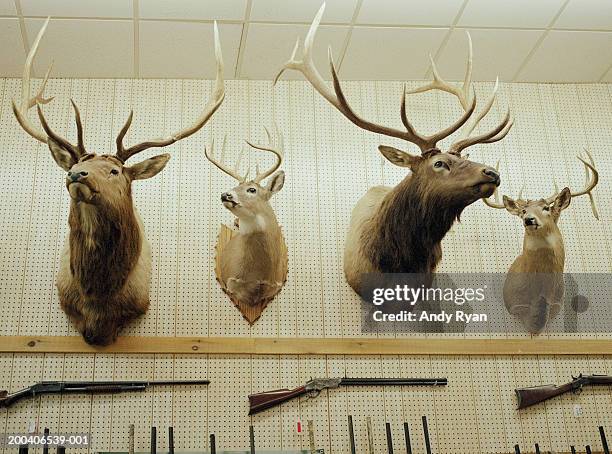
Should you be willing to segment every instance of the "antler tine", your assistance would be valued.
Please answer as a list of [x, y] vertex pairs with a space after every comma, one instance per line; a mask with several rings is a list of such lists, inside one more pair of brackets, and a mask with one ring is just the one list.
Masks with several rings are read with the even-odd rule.
[[37, 36], [32, 45], [25, 61], [22, 79], [22, 86], [21, 97], [19, 105], [13, 100], [12, 107], [15, 117], [25, 132], [37, 140], [43, 143], [47, 143], [47, 135], [34, 125], [30, 121], [27, 113], [30, 108], [38, 104], [48, 104], [53, 98], [44, 98], [44, 92], [53, 64], [50, 65], [41, 84], [40, 88], [35, 96], [30, 97], [31, 85], [31, 74], [33, 62], [36, 56], [41, 41], [45, 33], [51, 17], [47, 17]]
[[240, 164], [241, 156], [239, 158], [235, 169], [231, 169], [222, 163], [225, 151], [226, 139], [225, 135], [224, 139], [221, 152], [221, 158], [218, 162], [213, 156], [214, 150], [214, 137], [211, 141], [210, 149], [211, 149], [210, 155], [206, 147], [204, 149], [204, 153], [206, 158], [214, 165], [223, 172], [242, 183], [246, 180], [246, 176], [241, 176], [238, 172], [237, 168]]
[[[598, 183], [599, 179], [599, 174], [595, 167], [595, 164], [591, 153], [585, 148], [586, 157], [586, 161], [581, 155], [577, 155], [577, 158], [584, 164], [585, 172], [585, 187], [583, 190], [576, 192], [569, 192], [572, 198], [584, 195], [588, 195], [594, 217], [599, 221], [599, 216], [598, 212], [592, 191]], [[560, 191], [559, 191], [556, 180], [553, 179], [555, 191], [551, 196], [545, 199], [548, 204], [553, 203]]]
[[86, 153], [82, 147], [82, 127], [80, 119], [80, 114], [75, 105], [75, 112], [77, 119], [77, 129], [80, 137], [78, 146], [74, 145], [64, 138], [55, 133], [48, 124], [41, 109], [40, 105], [36, 105], [38, 116], [41, 124], [47, 136], [46, 143], [50, 139], [56, 142], [69, 152], [76, 161]]
[[249, 146], [257, 150], [270, 152], [274, 154], [276, 158], [274, 165], [269, 169], [263, 172], [259, 172], [258, 165], [256, 172], [257, 172], [256, 177], [252, 180], [256, 183], [259, 183], [272, 174], [279, 168], [282, 163], [283, 155], [283, 137], [279, 130], [277, 125], [275, 125], [275, 129], [279, 138], [278, 143], [274, 144], [271, 135], [268, 129], [264, 127], [268, 139], [269, 145], [267, 146], [258, 145], [246, 140], [245, 141]]
[[499, 85], [499, 78], [497, 77], [492, 93], [483, 109], [476, 115], [470, 118], [470, 120], [465, 126], [462, 131], [461, 138], [467, 138], [471, 134], [482, 119], [487, 115], [494, 103], [498, 89]]
[[312, 57], [312, 49], [315, 37], [323, 15], [326, 5], [324, 1], [314, 18], [304, 41], [303, 51], [301, 60], [297, 60], [297, 53], [299, 49], [300, 41], [298, 36], [290, 58], [280, 69], [274, 79], [274, 84], [276, 84], [284, 72], [288, 69], [296, 70], [304, 75], [304, 76], [319, 93], [330, 103], [339, 110], [344, 113], [334, 93], [328, 86], [318, 71], [314, 64]]
[[[504, 204], [499, 202], [499, 195], [497, 187], [494, 191], [494, 194], [495, 202], [490, 201], [488, 198], [482, 198], [482, 201], [488, 206], [495, 209], [502, 209], [506, 208]], [[496, 171], [499, 171], [499, 161], [498, 159], [496, 166]]]
[[477, 136], [464, 138], [452, 144], [448, 152], [451, 154], [460, 155], [462, 150], [478, 143], [491, 143], [502, 139], [509, 131], [512, 126], [513, 122], [511, 119], [509, 109], [507, 112], [503, 120], [497, 127], [490, 131]]
[[71, 103], [73, 107], [75, 114], [75, 118], [77, 130], [77, 137], [78, 143], [77, 147], [80, 156], [87, 154], [84, 143], [84, 138], [83, 129], [80, 112], [76, 104], [72, 98]]
[[165, 147], [192, 135], [201, 129], [209, 120], [221, 105], [225, 97], [224, 78], [224, 67], [217, 23], [215, 20], [213, 30], [214, 28], [215, 57], [217, 66], [215, 87], [211, 98], [205, 107], [201, 115], [193, 124], [166, 137], [140, 143], [128, 148], [123, 147], [122, 141], [131, 121], [131, 117], [128, 121], [117, 138], [117, 157], [124, 162], [132, 156], [149, 148], [158, 147]]
[[471, 36], [469, 32], [466, 32], [468, 40], [468, 56], [466, 68], [466, 73], [464, 77], [463, 86], [460, 88], [445, 81], [440, 75], [434, 60], [430, 53], [429, 55], [433, 79], [430, 83], [409, 91], [408, 94], [412, 94], [421, 93], [433, 90], [440, 90], [455, 95], [459, 100], [464, 110], [469, 109], [470, 105], [470, 100], [469, 100], [472, 76], [473, 58], [473, 49]]

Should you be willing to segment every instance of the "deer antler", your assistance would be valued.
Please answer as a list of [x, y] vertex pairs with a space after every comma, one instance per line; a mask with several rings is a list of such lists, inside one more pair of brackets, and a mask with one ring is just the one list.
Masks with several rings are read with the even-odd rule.
[[278, 139], [278, 143], [274, 143], [271, 137], [269, 130], [265, 127], [264, 127], [268, 140], [268, 146], [263, 146], [254, 144], [247, 140], [246, 143], [253, 148], [257, 150], [272, 152], [275, 156], [276, 160], [274, 165], [266, 171], [262, 172], [259, 171], [259, 165], [256, 166], [256, 176], [252, 182], [259, 183], [272, 174], [279, 168], [282, 162], [284, 144], [283, 137], [279, 130], [277, 125], [275, 123], [275, 128]]
[[[580, 191], [570, 193], [571, 197], [578, 197], [584, 195], [588, 195], [590, 200], [592, 211], [595, 218], [599, 220], [599, 216], [593, 196], [592, 191], [598, 183], [599, 179], [598, 171], [596, 170], [593, 158], [590, 152], [585, 149], [586, 157], [586, 161], [582, 156], [578, 155], [577, 158], [585, 165], [585, 188]], [[494, 191], [495, 202], [485, 198], [482, 199], [487, 206], [497, 209], [503, 209], [505, 208], [504, 204], [499, 202], [499, 196], [497, 190]], [[552, 204], [560, 193], [558, 189], [556, 181], [554, 181], [555, 191], [551, 196], [544, 199], [548, 204]], [[523, 186], [520, 191], [518, 196], [517, 201], [522, 201]], [[499, 171], [499, 160], [495, 169]]]
[[[594, 217], [599, 221], [599, 216], [592, 191], [598, 183], [599, 179], [599, 174], [595, 167], [595, 164], [591, 153], [585, 148], [586, 160], [580, 155], [576, 156], [584, 165], [585, 171], [585, 188], [577, 192], [571, 192], [570, 194], [572, 198], [584, 195], [588, 195]], [[556, 190], [554, 194], [545, 199], [548, 203], [552, 203], [558, 195], [560, 191]]]
[[373, 132], [402, 139], [415, 144], [424, 152], [434, 148], [439, 141], [451, 134], [464, 125], [474, 111], [476, 101], [474, 96], [471, 103], [466, 101], [466, 112], [459, 120], [447, 128], [430, 136], [425, 136], [418, 133], [410, 123], [407, 118], [405, 107], [405, 89], [402, 97], [401, 112], [402, 121], [407, 131], [405, 131], [373, 123], [362, 118], [353, 111], [342, 91], [330, 47], [328, 51], [328, 55], [333, 81], [333, 92], [327, 85], [316, 68], [312, 58], [312, 48], [316, 32], [320, 23], [325, 7], [325, 3], [323, 3], [312, 23], [304, 42], [304, 49], [301, 61], [296, 57], [300, 42], [299, 37], [290, 58], [282, 67], [274, 79], [275, 85], [285, 70], [292, 69], [301, 72], [310, 83], [322, 96], [348, 119], [360, 128]]
[[140, 143], [127, 148], [124, 147], [123, 140], [131, 124], [133, 117], [133, 111], [131, 111], [125, 124], [116, 139], [117, 151], [116, 156], [124, 162], [132, 156], [149, 148], [156, 147], [164, 147], [172, 144], [182, 139], [190, 136], [202, 128], [221, 105], [225, 97], [224, 80], [224, 68], [217, 24], [215, 21], [214, 26], [215, 57], [217, 66], [215, 87], [212, 97], [207, 104], [203, 112], [197, 120], [190, 126], [174, 133], [166, 137]]
[[53, 62], [49, 67], [42, 82], [37, 94], [31, 97], [31, 77], [32, 65], [38, 51], [39, 45], [45, 33], [51, 17], [48, 17], [39, 32], [31, 47], [27, 57], [25, 61], [22, 79], [22, 85], [21, 98], [18, 106], [13, 99], [12, 108], [17, 120], [26, 133], [35, 139], [43, 143], [47, 143], [47, 135], [33, 124], [31, 122], [28, 117], [28, 110], [38, 104], [47, 104], [55, 98], [44, 98], [44, 92], [53, 64]]
[[[79, 110], [72, 99], [71, 102], [75, 112], [78, 140], [78, 144], [74, 145], [64, 138], [53, 132], [45, 119], [40, 105], [49, 103], [53, 98], [44, 98], [44, 92], [53, 64], [51, 64], [46, 73], [39, 90], [35, 96], [30, 97], [31, 79], [31, 75], [32, 65], [38, 50], [41, 40], [45, 33], [51, 17], [48, 17], [39, 32], [27, 56], [22, 77], [22, 90], [20, 103], [18, 107], [15, 101], [12, 102], [12, 108], [17, 120], [24, 130], [31, 136], [42, 143], [46, 143], [50, 139], [62, 145], [72, 156], [76, 161], [87, 153], [83, 140], [83, 129]], [[32, 124], [28, 117], [28, 109], [36, 106], [41, 125], [42, 125], [44, 132]]]
[[[497, 78], [491, 95], [484, 107], [478, 114], [470, 118], [463, 128], [460, 139], [451, 145], [448, 152], [459, 156], [462, 150], [470, 146], [480, 143], [492, 143], [503, 139], [509, 132], [513, 124], [509, 109], [501, 123], [494, 129], [486, 133], [472, 137], [469, 136], [474, 130], [482, 119], [488, 114], [495, 100], [499, 85], [499, 79]], [[437, 89], [455, 95], [466, 112], [468, 111], [469, 101], [469, 92], [471, 89], [471, 85], [473, 61], [473, 51], [472, 40], [468, 31], [467, 33], [468, 41], [468, 56], [464, 81], [462, 87], [456, 86], [445, 81], [439, 74], [434, 60], [430, 54], [431, 67], [433, 76], [433, 81], [428, 84], [409, 91], [408, 94], [419, 93]]]
[[214, 138], [212, 139], [210, 149], [210, 154], [206, 148], [204, 150], [205, 157], [214, 165], [222, 171], [233, 178], [237, 180], [241, 183], [245, 182], [248, 176], [248, 172], [243, 176], [239, 174], [239, 169], [242, 158], [242, 152], [240, 155], [233, 169], [231, 169], [223, 164], [224, 157], [226, 145], [226, 140], [227, 136], [225, 136], [223, 142], [220, 157], [218, 161], [213, 157], [214, 151]]

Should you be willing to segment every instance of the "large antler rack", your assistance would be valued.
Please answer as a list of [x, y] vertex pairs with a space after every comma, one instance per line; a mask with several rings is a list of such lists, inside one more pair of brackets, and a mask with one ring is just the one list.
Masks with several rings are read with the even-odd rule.
[[[475, 115], [470, 117], [469, 121], [465, 124], [461, 132], [460, 139], [451, 145], [448, 152], [456, 155], [460, 155], [462, 150], [470, 146], [480, 143], [494, 143], [504, 138], [508, 133], [513, 125], [509, 109], [508, 109], [504, 118], [498, 126], [487, 132], [473, 137], [470, 136], [476, 128], [481, 120], [488, 114], [494, 104], [499, 86], [499, 79], [497, 78], [493, 89], [491, 95], [481, 111]], [[440, 75], [434, 60], [430, 54], [431, 69], [433, 80], [427, 84], [409, 91], [408, 94], [412, 94], [421, 93], [433, 90], [440, 90], [452, 94], [457, 97], [464, 111], [468, 111], [470, 104], [470, 96], [472, 89], [473, 47], [470, 32], [466, 32], [468, 40], [468, 55], [466, 67], [466, 72], [463, 83], [461, 87], [450, 83], [444, 80]]]
[[[298, 60], [297, 53], [300, 47], [300, 41], [298, 37], [290, 59], [285, 63], [274, 79], [275, 84], [286, 70], [291, 69], [301, 72], [316, 90], [331, 104], [353, 123], [363, 129], [388, 136], [402, 139], [415, 144], [420, 148], [422, 153], [435, 148], [439, 141], [452, 134], [468, 122], [476, 107], [476, 95], [470, 95], [471, 87], [471, 75], [472, 55], [471, 45], [468, 61], [468, 68], [462, 90], [447, 83], [440, 77], [434, 63], [434, 81], [426, 86], [408, 92], [404, 89], [401, 100], [401, 107], [400, 114], [405, 131], [373, 123], [361, 117], [353, 111], [343, 93], [330, 48], [328, 54], [333, 83], [333, 92], [323, 79], [313, 62], [312, 51], [315, 35], [320, 23], [325, 7], [324, 2], [312, 23], [304, 42], [302, 58]], [[457, 95], [465, 111], [464, 115], [452, 125], [434, 134], [427, 136], [418, 133], [408, 119], [406, 112], [406, 94], [427, 91], [434, 89], [439, 89]], [[509, 112], [502, 123], [491, 132], [471, 138], [466, 137], [454, 144], [449, 152], [460, 156], [462, 150], [476, 143], [489, 143], [499, 140], [505, 136], [511, 127]], [[466, 128], [471, 132], [482, 117], [489, 111], [495, 97], [476, 118], [473, 126]]]
[[[51, 70], [51, 66], [45, 76], [38, 93], [34, 96], [30, 97], [32, 64], [38, 51], [39, 45], [46, 31], [50, 18], [47, 18], [36, 38], [25, 61], [22, 83], [22, 92], [19, 104], [13, 101], [13, 111], [19, 123], [28, 134], [40, 142], [46, 143], [50, 140], [57, 142], [71, 154], [75, 160], [86, 154], [83, 137], [83, 129], [80, 112], [74, 101], [70, 100], [74, 109], [77, 128], [78, 144], [74, 145], [64, 138], [53, 132], [45, 119], [40, 105], [49, 103], [54, 98], [44, 98], [44, 90]], [[127, 148], [123, 144], [123, 140], [131, 124], [133, 117], [132, 111], [116, 140], [117, 149], [116, 157], [124, 162], [132, 156], [149, 148], [156, 147], [165, 147], [193, 134], [202, 128], [221, 105], [224, 99], [225, 94], [223, 72], [224, 68], [217, 24], [214, 22], [214, 31], [215, 53], [217, 67], [215, 87], [212, 97], [207, 104], [199, 118], [191, 125], [164, 138], [156, 139], [140, 143]], [[43, 132], [30, 122], [28, 115], [28, 110], [36, 105]]]
[[[599, 216], [595, 201], [592, 192], [598, 183], [599, 179], [599, 174], [597, 170], [591, 153], [585, 149], [586, 156], [577, 155], [577, 158], [584, 164], [585, 172], [585, 186], [582, 190], [574, 192], [570, 192], [571, 198], [588, 195], [594, 217], [599, 220]], [[485, 198], [481, 199], [489, 207], [497, 209], [504, 209], [505, 205], [499, 201], [499, 195], [496, 189], [494, 194], [495, 202]], [[554, 193], [550, 196], [544, 199], [548, 204], [552, 204], [560, 193], [558, 189], [556, 181], [554, 183], [555, 189]], [[517, 202], [527, 202], [522, 197], [522, 188], [518, 196]]]
[[[268, 145], [259, 145], [246, 140], [244, 141], [251, 147], [259, 151], [266, 151], [272, 153], [275, 158], [274, 164], [268, 169], [261, 172], [258, 163], [256, 165], [256, 176], [252, 181], [258, 184], [271, 175], [281, 166], [283, 157], [284, 139], [276, 124], [275, 129], [278, 140], [274, 141], [268, 129], [264, 127], [268, 141]], [[214, 158], [214, 140], [211, 142], [210, 153], [206, 148], [204, 149], [205, 157], [214, 165], [223, 172], [242, 183], [246, 182], [248, 178], [249, 172], [244, 175], [240, 175], [240, 167], [244, 153], [240, 154], [233, 168], [230, 168], [224, 164], [224, 160], [226, 141], [226, 137], [224, 137], [222, 148], [219, 160]]]

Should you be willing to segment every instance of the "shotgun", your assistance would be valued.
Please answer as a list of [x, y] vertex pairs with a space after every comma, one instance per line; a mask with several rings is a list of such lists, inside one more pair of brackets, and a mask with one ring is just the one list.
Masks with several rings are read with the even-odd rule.
[[189, 381], [139, 381], [117, 382], [71, 382], [49, 381], [40, 382], [29, 387], [11, 394], [6, 391], [0, 391], [0, 408], [7, 408], [21, 400], [27, 398], [32, 398], [39, 395], [46, 394], [64, 394], [73, 393], [88, 394], [111, 393], [119, 393], [129, 391], [144, 391], [150, 386], [181, 385], [195, 385], [197, 384], [206, 385], [210, 384], [209, 380], [191, 380]]
[[560, 386], [554, 385], [547, 385], [518, 389], [515, 390], [518, 401], [518, 409], [523, 409], [537, 404], [566, 393], [571, 392], [575, 394], [579, 394], [584, 386], [589, 385], [612, 385], [612, 376], [602, 375], [581, 375], [577, 377], [572, 377], [572, 381], [566, 384]]
[[425, 379], [421, 378], [317, 378], [309, 381], [304, 385], [294, 389], [281, 389], [248, 395], [250, 407], [249, 416], [281, 404], [292, 399], [305, 395], [312, 397], [318, 396], [322, 390], [326, 389], [337, 388], [340, 386], [440, 386], [447, 385], [447, 378], [441, 378]]

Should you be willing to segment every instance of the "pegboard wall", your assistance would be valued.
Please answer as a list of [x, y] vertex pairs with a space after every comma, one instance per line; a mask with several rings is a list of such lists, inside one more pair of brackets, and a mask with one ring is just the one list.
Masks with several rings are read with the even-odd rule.
[[[226, 81], [227, 100], [202, 132], [166, 149], [173, 155], [166, 169], [152, 180], [134, 182], [134, 196], [154, 252], [149, 314], [129, 327], [124, 334], [150, 336], [361, 337], [358, 299], [345, 282], [342, 271], [343, 244], [352, 207], [371, 185], [399, 183], [406, 171], [385, 161], [376, 149], [380, 142], [415, 151], [413, 146], [355, 128], [302, 81], [280, 82], [274, 90], [269, 81]], [[0, 387], [13, 391], [40, 380], [211, 379], [210, 387], [158, 388], [144, 393], [109, 396], [44, 396], [0, 412], [0, 431], [23, 432], [32, 421], [55, 432], [90, 432], [94, 444], [86, 451], [127, 450], [128, 424], [136, 424], [136, 450], [148, 450], [149, 426], [175, 426], [177, 451], [203, 449], [211, 432], [222, 448], [247, 448], [249, 423], [255, 426], [258, 448], [287, 449], [308, 446], [308, 436], [296, 434], [296, 421], [315, 420], [317, 444], [328, 452], [348, 453], [347, 414], [353, 415], [359, 452], [366, 452], [365, 417], [373, 417], [376, 452], [386, 452], [383, 422], [390, 422], [398, 440], [405, 420], [417, 431], [422, 414], [429, 417], [433, 449], [437, 453], [508, 452], [515, 443], [563, 451], [570, 445], [596, 444], [598, 424], [612, 432], [612, 394], [609, 388], [589, 388], [580, 396], [569, 395], [519, 413], [515, 409], [514, 387], [566, 382], [576, 373], [612, 373], [612, 357], [238, 356], [0, 354]], [[575, 199], [561, 218], [568, 272], [612, 272], [612, 133], [612, 85], [502, 85], [495, 108], [481, 127], [493, 127], [509, 105], [517, 122], [504, 141], [470, 148], [471, 159], [493, 165], [500, 159], [503, 193], [516, 196], [522, 184], [528, 197], [548, 196], [554, 176], [561, 186], [582, 187], [585, 173], [575, 155], [585, 147], [591, 150], [602, 178], [595, 192], [601, 219], [595, 222], [587, 198]], [[5, 183], [0, 195], [0, 299], [2, 306], [0, 335], [78, 335], [61, 312], [54, 283], [67, 227], [69, 198], [64, 186], [64, 172], [55, 165], [47, 148], [24, 134], [13, 117], [9, 102], [20, 95], [20, 80], [0, 78], [0, 181]], [[206, 162], [202, 151], [214, 136], [218, 143], [228, 135], [228, 155], [237, 156], [245, 138], [265, 142], [263, 127], [277, 122], [285, 138], [285, 188], [271, 201], [286, 235], [290, 265], [287, 285], [252, 328], [248, 326], [214, 280], [213, 252], [220, 224], [233, 222], [218, 197], [236, 183]], [[145, 140], [180, 128], [196, 118], [212, 91], [211, 81], [145, 80], [54, 80], [49, 81], [46, 93], [57, 98], [44, 109], [52, 128], [71, 139], [77, 137], [68, 98], [75, 98], [83, 113], [88, 151], [114, 153], [114, 140], [131, 107], [136, 115], [126, 143]], [[522, 247], [523, 228], [518, 218], [475, 202], [444, 240], [441, 271], [506, 271]], [[359, 388], [333, 390], [312, 400], [295, 401], [255, 416], [247, 416], [247, 393], [282, 387], [294, 387], [315, 376], [448, 376], [448, 388]], [[374, 121], [399, 127], [400, 82], [345, 82], [345, 92], [355, 109]], [[461, 115], [456, 100], [446, 94], [430, 93], [409, 98], [409, 115], [418, 129], [432, 132]], [[493, 86], [477, 83], [477, 94], [483, 101]], [[423, 439], [415, 435], [413, 452], [424, 452]], [[574, 417], [574, 405], [582, 405], [582, 416]], [[149, 150], [133, 161], [156, 154]]]

